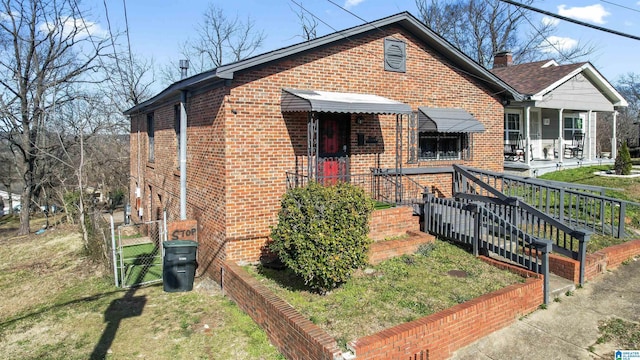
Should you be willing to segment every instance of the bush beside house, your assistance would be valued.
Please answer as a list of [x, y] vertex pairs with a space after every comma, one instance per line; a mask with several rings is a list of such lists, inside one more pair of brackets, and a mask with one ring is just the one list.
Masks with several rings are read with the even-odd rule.
[[624, 142], [619, 150], [615, 160], [614, 167], [616, 175], [631, 175], [632, 163], [630, 153], [627, 146]]
[[370, 214], [373, 210], [373, 201], [367, 197], [363, 190], [348, 183], [343, 183], [333, 186], [324, 186], [314, 183], [306, 187], [291, 190], [283, 196], [282, 205], [278, 215], [278, 225], [273, 228], [271, 250], [277, 254], [285, 265], [304, 279], [306, 284], [317, 291], [325, 292], [334, 288], [350, 278], [353, 271], [367, 263], [369, 246], [372, 241], [368, 238]]

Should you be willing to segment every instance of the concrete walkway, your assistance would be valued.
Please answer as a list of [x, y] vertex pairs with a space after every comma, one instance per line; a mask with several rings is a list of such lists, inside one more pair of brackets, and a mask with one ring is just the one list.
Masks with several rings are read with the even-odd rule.
[[640, 259], [636, 259], [587, 283], [583, 288], [575, 290], [571, 296], [559, 295], [559, 302], [552, 302], [546, 310], [538, 310], [508, 327], [492, 334], [454, 353], [451, 359], [492, 359], [613, 359], [613, 352], [616, 348], [615, 344], [596, 344], [599, 335], [598, 328], [599, 321], [615, 317], [635, 322], [640, 322]]

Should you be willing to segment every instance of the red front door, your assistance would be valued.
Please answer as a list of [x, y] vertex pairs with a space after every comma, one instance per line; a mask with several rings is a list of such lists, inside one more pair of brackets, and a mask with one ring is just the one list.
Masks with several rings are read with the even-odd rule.
[[347, 181], [348, 177], [349, 130], [350, 114], [331, 114], [325, 113], [320, 118], [320, 122], [319, 157], [318, 162], [320, 182], [327, 184], [335, 184], [338, 180]]

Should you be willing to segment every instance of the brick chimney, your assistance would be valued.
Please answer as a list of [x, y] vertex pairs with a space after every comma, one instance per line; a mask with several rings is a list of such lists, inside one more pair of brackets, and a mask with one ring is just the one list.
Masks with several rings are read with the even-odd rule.
[[493, 68], [501, 68], [510, 66], [513, 64], [512, 57], [512, 53], [509, 51], [501, 51], [503, 52], [498, 52], [494, 54], [494, 57]]

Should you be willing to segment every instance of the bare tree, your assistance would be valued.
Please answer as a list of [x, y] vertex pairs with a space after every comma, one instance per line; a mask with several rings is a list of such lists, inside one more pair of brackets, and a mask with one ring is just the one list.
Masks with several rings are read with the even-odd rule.
[[300, 5], [300, 9], [296, 9], [290, 5], [290, 9], [295, 14], [298, 19], [298, 23], [301, 29], [301, 34], [296, 36], [301, 37], [305, 41], [309, 41], [317, 38], [317, 31], [318, 23], [315, 17], [307, 15], [306, 11]]
[[54, 103], [60, 104], [71, 100], [76, 96], [72, 88], [79, 84], [97, 80], [89, 77], [95, 75], [89, 71], [97, 68], [97, 60], [104, 48], [106, 42], [89, 36], [93, 28], [92, 23], [86, 21], [75, 0], [0, 0], [0, 90], [0, 119], [13, 149], [15, 149], [17, 166], [23, 182], [22, 190], [19, 234], [29, 234], [29, 209], [37, 181], [36, 174], [38, 162], [41, 157], [39, 146], [48, 111]]
[[[485, 67], [491, 67], [494, 53], [501, 51], [512, 51], [516, 62], [532, 61], [550, 57], [562, 62], [574, 61], [593, 52], [594, 48], [588, 44], [578, 44], [568, 49], [564, 48], [550, 40], [555, 30], [555, 24], [551, 21], [545, 21], [535, 24], [524, 10], [497, 0], [458, 0], [451, 2], [445, 2], [434, 0], [416, 0], [419, 16], [423, 22], [466, 54]], [[535, 0], [527, 0], [523, 3], [530, 4]]]
[[138, 105], [151, 97], [152, 93], [152, 88], [155, 82], [154, 60], [132, 55], [128, 56], [121, 52], [114, 51], [112, 56], [114, 60], [107, 65], [107, 69], [112, 75], [109, 82], [111, 89], [110, 98], [116, 106], [121, 112], [131, 107]]
[[628, 102], [629, 106], [620, 110], [620, 119], [617, 131], [621, 140], [626, 142], [633, 147], [640, 147], [640, 133], [639, 129], [640, 123], [640, 74], [628, 73], [619, 79], [616, 86], [618, 90]]
[[[241, 60], [250, 56], [262, 45], [266, 37], [263, 31], [257, 30], [254, 22], [248, 15], [244, 22], [238, 16], [228, 17], [221, 8], [214, 3], [210, 3], [203, 16], [203, 22], [196, 26], [197, 38], [185, 41], [181, 46], [181, 55], [189, 61], [191, 68], [197, 73], [216, 68], [224, 64]], [[178, 79], [177, 67], [168, 67], [163, 70], [164, 79], [172, 83]]]
[[[77, 214], [77, 219], [82, 231], [84, 242], [87, 249], [89, 244], [89, 231], [86, 226], [85, 218], [94, 205], [87, 201], [87, 190], [90, 185], [95, 190], [99, 189], [104, 193], [108, 193], [111, 187], [124, 186], [128, 173], [123, 171], [124, 164], [128, 164], [128, 156], [121, 157], [122, 150], [117, 147], [107, 148], [114, 145], [113, 140], [117, 139], [118, 130], [121, 114], [111, 106], [109, 99], [101, 95], [86, 95], [64, 105], [57, 110], [55, 118], [50, 120], [48, 131], [52, 144], [46, 151], [42, 150], [43, 154], [54, 161], [52, 167], [48, 174], [57, 180], [53, 187], [60, 195], [70, 190], [78, 194], [77, 203], [72, 205], [78, 208], [66, 212]], [[118, 177], [118, 170], [124, 179], [116, 182], [112, 177]]]

